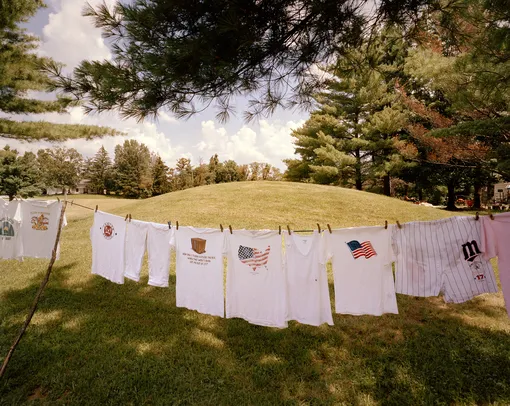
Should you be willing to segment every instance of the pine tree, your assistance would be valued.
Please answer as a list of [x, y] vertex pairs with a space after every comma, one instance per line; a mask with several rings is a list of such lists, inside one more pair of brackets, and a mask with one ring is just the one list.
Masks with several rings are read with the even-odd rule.
[[[20, 22], [25, 22], [43, 3], [37, 0], [0, 1], [0, 112], [11, 114], [37, 114], [51, 112], [65, 113], [67, 107], [73, 104], [71, 98], [58, 97], [54, 100], [41, 100], [29, 97], [29, 91], [47, 91], [54, 90], [54, 83], [49, 79], [48, 74], [42, 71], [43, 66], [54, 63], [51, 59], [39, 57], [35, 52], [38, 44], [38, 39], [19, 27]], [[0, 118], [0, 133], [2, 137], [30, 140], [62, 140], [74, 138], [87, 138], [118, 134], [117, 131], [106, 127], [56, 124], [45, 122], [22, 122], [4, 118]]]
[[115, 187], [116, 191], [129, 198], [137, 198], [150, 196], [152, 187], [151, 158], [149, 149], [143, 144], [138, 143], [136, 140], [126, 140], [123, 144], [115, 146], [114, 171]]
[[211, 156], [208, 166], [208, 171], [207, 184], [212, 184], [219, 183], [219, 177], [217, 177], [217, 174], [219, 170], [221, 164], [220, 162], [217, 154]]
[[97, 193], [102, 194], [113, 189], [113, 165], [108, 153], [102, 145], [99, 150], [86, 166], [86, 175], [90, 181], [90, 187]]
[[319, 107], [302, 127], [292, 132], [297, 153], [302, 161], [288, 160], [289, 169], [285, 178], [300, 180], [310, 179], [317, 183], [344, 185], [353, 185], [360, 191], [367, 180], [382, 180], [384, 193], [390, 195], [390, 175], [397, 173], [404, 167], [405, 163], [398, 151], [399, 140], [397, 136], [402, 133], [407, 120], [405, 111], [398, 102], [398, 95], [394, 89], [394, 83], [401, 70], [405, 46], [393, 29], [387, 29], [366, 48], [350, 50], [347, 58], [340, 59], [327, 71], [335, 77], [328, 81], [327, 90], [315, 96]]
[[152, 176], [153, 180], [152, 189], [152, 195], [155, 196], [167, 193], [170, 191], [170, 184], [168, 178], [168, 172], [169, 168], [163, 161], [159, 155], [156, 155], [153, 160], [152, 169]]
[[193, 176], [193, 172], [190, 159], [183, 157], [177, 160], [175, 171], [176, 169], [176, 178], [177, 190], [181, 190], [193, 187], [194, 181]]
[[23, 197], [31, 197], [41, 193], [41, 189], [39, 186], [39, 172], [35, 155], [31, 152], [27, 152], [21, 157], [16, 150], [11, 150], [7, 144], [2, 151], [0, 149], [0, 194], [4, 194], [8, 196], [11, 201], [15, 196], [19, 195]]

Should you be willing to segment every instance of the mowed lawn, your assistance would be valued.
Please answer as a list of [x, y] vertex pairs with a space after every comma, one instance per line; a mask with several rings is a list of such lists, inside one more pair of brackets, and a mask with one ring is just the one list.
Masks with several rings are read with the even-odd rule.
[[[175, 307], [175, 268], [171, 269], [170, 288], [148, 287], [146, 264], [140, 284], [128, 280], [121, 286], [90, 274], [91, 254], [89, 234], [93, 212], [71, 205], [68, 211], [69, 224], [62, 235], [62, 252], [32, 323], [12, 359], [5, 378], [0, 383], [0, 404], [153, 405], [185, 404], [204, 405], [333, 405], [510, 404], [510, 322], [506, 314], [501, 293], [481, 296], [461, 305], [446, 305], [441, 298], [417, 298], [398, 295], [399, 315], [369, 316], [334, 315], [335, 326], [312, 327], [291, 322], [289, 328], [281, 330], [251, 325], [244, 320], [218, 318]], [[442, 218], [450, 213], [364, 192], [324, 186], [275, 182], [245, 182], [201, 187], [145, 200], [127, 200], [90, 196], [75, 198], [76, 202], [124, 216], [130, 212], [135, 219], [198, 226], [248, 228], [313, 228], [317, 222], [325, 229], [327, 222], [334, 228], [401, 222]], [[5, 356], [26, 315], [47, 265], [47, 261], [27, 259], [23, 262], [0, 261], [0, 360]], [[333, 280], [330, 272], [330, 287], [333, 299]]]

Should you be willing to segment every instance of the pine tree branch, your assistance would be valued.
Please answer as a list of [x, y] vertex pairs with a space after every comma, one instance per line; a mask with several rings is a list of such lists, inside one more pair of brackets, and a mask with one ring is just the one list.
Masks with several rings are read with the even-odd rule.
[[37, 141], [41, 140], [52, 141], [62, 141], [70, 139], [76, 139], [83, 138], [87, 139], [100, 138], [105, 136], [124, 135], [124, 133], [114, 129], [106, 127], [84, 125], [64, 124], [58, 124], [40, 121], [41, 122], [20, 122], [7, 119], [0, 119], [0, 137], [9, 138], [22, 139], [28, 141]]

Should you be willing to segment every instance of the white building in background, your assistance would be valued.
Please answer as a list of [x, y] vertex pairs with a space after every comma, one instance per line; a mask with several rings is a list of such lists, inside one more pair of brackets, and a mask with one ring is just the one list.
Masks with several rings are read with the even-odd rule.
[[[68, 190], [68, 194], [84, 194], [91, 193], [95, 192], [89, 188], [90, 180], [86, 179], [81, 179], [83, 180], [80, 180], [75, 188], [69, 188]], [[47, 188], [47, 190], [46, 194], [49, 195], [62, 194], [63, 190], [60, 188]]]
[[510, 201], [510, 183], [499, 183], [494, 185], [494, 194], [493, 198], [495, 202], [506, 202]]

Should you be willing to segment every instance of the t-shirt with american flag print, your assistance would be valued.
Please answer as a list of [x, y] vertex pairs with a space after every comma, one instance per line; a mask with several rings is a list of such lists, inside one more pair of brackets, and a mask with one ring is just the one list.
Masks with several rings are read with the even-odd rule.
[[226, 253], [228, 261], [226, 299], [226, 318], [240, 317], [253, 324], [282, 328], [287, 326], [286, 317], [286, 301], [284, 275], [282, 264], [282, 240], [277, 231], [264, 230], [260, 231], [240, 230], [233, 230], [232, 235], [227, 231]]
[[387, 228], [381, 227], [366, 227], [338, 229], [330, 233], [326, 231], [324, 236], [327, 242], [328, 257], [332, 258], [335, 293], [335, 309], [337, 313], [357, 315], [367, 314], [372, 315], [380, 315], [384, 313], [398, 313], [392, 267], [394, 258], [391, 241], [393, 225]]

